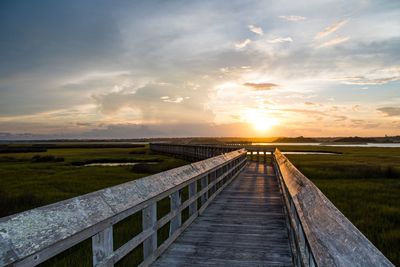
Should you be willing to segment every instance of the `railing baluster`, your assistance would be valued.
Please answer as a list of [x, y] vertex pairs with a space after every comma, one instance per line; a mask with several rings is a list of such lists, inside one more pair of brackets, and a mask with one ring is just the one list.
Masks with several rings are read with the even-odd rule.
[[[157, 204], [158, 203], [154, 202], [142, 210], [142, 222], [143, 230], [145, 230], [149, 228], [154, 228], [155, 225], [157, 221]], [[153, 231], [155, 232], [148, 238], [143, 242], [143, 251], [144, 259], [145, 259], [153, 254], [157, 247], [157, 231]]]
[[[193, 181], [195, 182], [190, 183], [188, 187], [189, 187], [189, 199], [195, 195], [196, 195], [197, 191], [197, 181]], [[192, 202], [189, 206], [189, 217], [197, 211], [197, 198], [196, 200]]]
[[[113, 228], [114, 227], [110, 226], [98, 233], [92, 237], [92, 244], [93, 262], [93, 266], [95, 266], [105, 259], [106, 258], [113, 253]], [[107, 265], [103, 265], [108, 267], [113, 266], [113, 264], [109, 263]]]
[[[170, 200], [171, 212], [178, 210], [181, 204], [181, 199], [179, 190], [176, 191], [170, 195]], [[171, 218], [170, 227], [169, 235], [171, 236], [181, 225], [181, 212], [177, 212], [179, 213], [172, 219]]]
[[[201, 181], [201, 187], [202, 189], [208, 186], [208, 181], [207, 176], [203, 176], [205, 177], [202, 177], [200, 181]], [[204, 193], [201, 197], [201, 205], [203, 205], [208, 199], [208, 191]]]
[[[217, 176], [216, 177], [216, 173], [214, 170], [210, 175], [210, 179], [211, 183], [215, 181]], [[216, 184], [214, 184], [211, 189], [212, 194], [214, 194], [216, 190]]]

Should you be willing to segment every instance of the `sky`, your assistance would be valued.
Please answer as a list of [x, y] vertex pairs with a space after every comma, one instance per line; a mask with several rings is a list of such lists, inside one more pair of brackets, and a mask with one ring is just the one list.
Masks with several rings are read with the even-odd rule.
[[46, 1], [2, 0], [0, 4], [0, 139], [25, 138], [117, 138], [199, 136], [374, 136], [400, 135], [400, 0], [373, 0], [242, 1], [108, 1], [96, 0]]

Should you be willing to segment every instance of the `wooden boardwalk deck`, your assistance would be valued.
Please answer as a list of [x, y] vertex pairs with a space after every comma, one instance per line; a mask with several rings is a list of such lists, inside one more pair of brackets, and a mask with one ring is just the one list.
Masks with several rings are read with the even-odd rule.
[[271, 167], [266, 167], [262, 164], [253, 163], [249, 164], [241, 174], [217, 196], [203, 214], [197, 218], [175, 242], [154, 262], [152, 266], [260, 266], [292, 266], [290, 245], [286, 228], [281, 196], [276, 178]]

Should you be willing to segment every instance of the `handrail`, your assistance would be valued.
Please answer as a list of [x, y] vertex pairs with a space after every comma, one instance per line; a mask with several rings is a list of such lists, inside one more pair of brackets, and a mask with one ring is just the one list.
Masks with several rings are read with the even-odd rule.
[[286, 212], [289, 218], [289, 236], [295, 244], [294, 262], [296, 266], [358, 266], [362, 267], [375, 266], [394, 266], [328, 199], [311, 181], [307, 178], [276, 148], [274, 155], [274, 163], [276, 172], [280, 182], [284, 199]]
[[[202, 213], [219, 192], [245, 167], [247, 160], [246, 151], [242, 149], [143, 178], [49, 205], [6, 217], [0, 219], [0, 266], [10, 265], [21, 266], [35, 266], [92, 236], [93, 266], [111, 266], [143, 242], [144, 260], [141, 265], [146, 267], [161, 254], [198, 215]], [[113, 249], [113, 225], [127, 217], [141, 211], [143, 215], [143, 231], [116, 250]], [[161, 219], [157, 220], [156, 210], [158, 201], [168, 196], [170, 197], [171, 211]], [[170, 236], [162, 245], [157, 246], [157, 230], [170, 221]], [[189, 193], [189, 199], [181, 203], [180, 191], [187, 186]], [[185, 208], [189, 208], [189, 218], [182, 224], [181, 213]], [[196, 188], [199, 180], [201, 187]]]
[[176, 155], [182, 156], [189, 159], [195, 159], [195, 160], [208, 158], [232, 151], [240, 149], [246, 149], [249, 156], [248, 160], [255, 161], [262, 161], [266, 162], [275, 149], [270, 147], [248, 145], [250, 146], [230, 145], [211, 144], [205, 145], [184, 144], [162, 143], [150, 143], [150, 149], [154, 151]]
[[150, 149], [154, 151], [172, 154], [176, 155], [185, 156], [189, 158], [198, 160], [199, 159], [204, 159], [208, 158], [240, 149], [243, 149], [240, 147], [236, 148], [220, 146], [216, 145], [190, 145], [182, 144], [160, 143], [150, 143]]

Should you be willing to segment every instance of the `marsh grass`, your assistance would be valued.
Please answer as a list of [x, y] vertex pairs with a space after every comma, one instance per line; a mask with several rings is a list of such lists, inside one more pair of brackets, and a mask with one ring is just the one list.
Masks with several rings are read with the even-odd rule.
[[[40, 153], [20, 153], [0, 155], [0, 199], [2, 204], [0, 210], [0, 217], [48, 204], [133, 180], [183, 165], [189, 162], [163, 155], [149, 153], [143, 154], [128, 154], [136, 149], [128, 148], [101, 148], [97, 149], [91, 148], [71, 148], [59, 149], [50, 149], [46, 152]], [[95, 163], [100, 162], [158, 162], [152, 165], [149, 169], [136, 172], [129, 166], [102, 167], [102, 166], [84, 167], [80, 164]], [[32, 157], [43, 159], [38, 161], [32, 162]], [[65, 161], [58, 161], [61, 157]], [[137, 148], [138, 151], [144, 148]]]
[[[40, 153], [36, 151], [27, 153], [9, 153], [0, 155], [0, 217], [5, 216], [62, 200], [126, 182], [190, 163], [184, 160], [158, 154], [150, 153], [147, 148], [140, 147], [136, 148], [103, 148], [65, 148], [49, 149], [45, 152]], [[61, 267], [74, 266], [92, 266], [91, 238], [45, 262], [40, 266], [57, 266]], [[118, 248], [134, 236], [142, 231], [142, 224], [141, 211], [128, 217], [114, 225], [114, 249]], [[103, 167], [99, 166], [89, 168], [80, 166], [89, 163], [97, 163], [100, 162], [157, 162], [148, 168], [136, 171], [129, 166]], [[142, 244], [115, 265], [125, 267], [138, 265], [142, 260]], [[159, 217], [169, 213], [169, 201], [167, 197], [158, 203]], [[160, 240], [165, 240], [168, 236], [168, 224], [159, 231]], [[54, 159], [64, 158], [63, 162]], [[33, 157], [40, 160], [32, 161]]]

